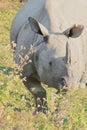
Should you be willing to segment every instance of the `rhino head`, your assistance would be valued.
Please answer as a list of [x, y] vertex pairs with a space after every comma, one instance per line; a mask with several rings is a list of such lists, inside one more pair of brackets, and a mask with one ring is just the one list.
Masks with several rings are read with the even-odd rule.
[[[32, 31], [34, 31], [37, 35], [37, 40], [33, 43], [34, 51], [35, 51], [34, 56], [34, 61], [35, 67], [40, 79], [40, 81], [46, 84], [51, 87], [51, 86], [56, 88], [58, 89], [59, 87], [68, 86], [72, 85], [72, 74], [71, 70], [72, 60], [73, 57], [72, 57], [70, 45], [69, 40], [70, 36], [71, 38], [75, 38], [79, 37], [83, 30], [83, 25], [74, 25], [63, 32], [61, 33], [54, 33], [50, 32], [41, 24], [33, 18], [31, 17], [29, 17], [29, 21]], [[72, 53], [74, 53], [73, 51]]]

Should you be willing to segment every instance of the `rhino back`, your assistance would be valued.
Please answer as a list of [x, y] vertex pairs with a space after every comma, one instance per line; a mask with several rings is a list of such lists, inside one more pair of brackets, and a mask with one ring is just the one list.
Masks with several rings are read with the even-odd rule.
[[[73, 25], [71, 24], [77, 23], [82, 24], [86, 24], [87, 22], [87, 16], [85, 12], [87, 12], [87, 1], [85, 0], [76, 0], [78, 1], [72, 0], [71, 1], [69, 0], [65, 1], [65, 0], [47, 0], [28, 0], [19, 11], [13, 21], [11, 29], [11, 41], [14, 41], [16, 38], [19, 31], [22, 26], [27, 20], [30, 15], [38, 20], [49, 29], [54, 32], [66, 30], [64, 29], [66, 28]], [[48, 18], [44, 15], [48, 15], [49, 18]], [[50, 22], [47, 21], [49, 20]], [[49, 24], [46, 23], [48, 22]], [[78, 6], [78, 10], [77, 8]]]
[[44, 6], [45, 0], [34, 0], [36, 1], [32, 0], [28, 0], [18, 12], [15, 17], [12, 23], [10, 37], [11, 37], [11, 41], [15, 41], [17, 36], [20, 29], [23, 25], [28, 19], [29, 16], [32, 16], [36, 18], [40, 17], [40, 16], [42, 12], [42, 10]]
[[56, 32], [57, 31], [64, 30], [68, 27], [73, 25], [72, 24], [76, 23], [77, 24], [86, 24], [87, 26], [87, 14], [86, 16], [87, 8], [87, 1], [85, 0], [81, 1], [83, 0], [60, 0], [62, 1], [58, 0], [47, 0], [45, 6], [46, 9], [48, 13], [50, 19], [51, 25], [51, 30]]

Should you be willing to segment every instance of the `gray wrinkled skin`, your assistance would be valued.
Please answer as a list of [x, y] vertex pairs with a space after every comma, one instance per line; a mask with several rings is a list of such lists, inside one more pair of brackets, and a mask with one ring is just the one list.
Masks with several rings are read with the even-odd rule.
[[[50, 87], [54, 87], [57, 89], [63, 88], [64, 86], [69, 87], [73, 86], [74, 87], [78, 87], [86, 84], [87, 76], [87, 58], [86, 54], [87, 50], [87, 45], [85, 36], [87, 33], [86, 27], [87, 21], [87, 16], [83, 15], [86, 10], [86, 6], [87, 4], [86, 0], [83, 3], [81, 0], [77, 0], [77, 2], [74, 6], [74, 0], [69, 1], [69, 0], [66, 1], [66, 4], [64, 4], [64, 0], [58, 1], [60, 0], [28, 0], [20, 10], [17, 14], [13, 21], [11, 29], [11, 41], [13, 41], [17, 43], [14, 55], [14, 59], [17, 64], [19, 64], [19, 53], [23, 57], [27, 54], [31, 45], [33, 46], [33, 52], [31, 56], [31, 58], [32, 62], [24, 66], [22, 73], [23, 75], [27, 80], [23, 82], [26, 86], [34, 96], [35, 98], [36, 104], [38, 111], [42, 110], [42, 106], [46, 106], [47, 108], [47, 104], [45, 100], [44, 102], [44, 98], [46, 98], [46, 92], [44, 88], [42, 87], [41, 82], [48, 85]], [[41, 102], [37, 100], [39, 96]], [[79, 6], [78, 11], [77, 10], [77, 5]], [[74, 16], [73, 19], [71, 14], [75, 15]], [[72, 4], [72, 8], [70, 8], [71, 3]], [[25, 49], [21, 49], [21, 45], [23, 48]], [[38, 109], [38, 103], [40, 107]], [[77, 11], [77, 13], [74, 12]]]

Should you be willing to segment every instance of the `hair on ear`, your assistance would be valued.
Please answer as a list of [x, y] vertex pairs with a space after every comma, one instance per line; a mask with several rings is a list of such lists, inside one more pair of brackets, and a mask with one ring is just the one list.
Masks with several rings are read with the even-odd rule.
[[74, 25], [63, 32], [65, 36], [69, 37], [76, 38], [80, 36], [84, 28], [84, 26], [82, 25], [78, 25], [74, 24]]

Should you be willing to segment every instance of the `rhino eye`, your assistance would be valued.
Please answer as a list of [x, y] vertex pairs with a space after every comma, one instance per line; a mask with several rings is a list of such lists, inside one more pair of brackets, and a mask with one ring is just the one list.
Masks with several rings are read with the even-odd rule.
[[49, 37], [47, 36], [44, 37], [44, 42], [48, 43], [48, 41]]
[[52, 66], [52, 61], [51, 62], [50, 60], [49, 65]]

